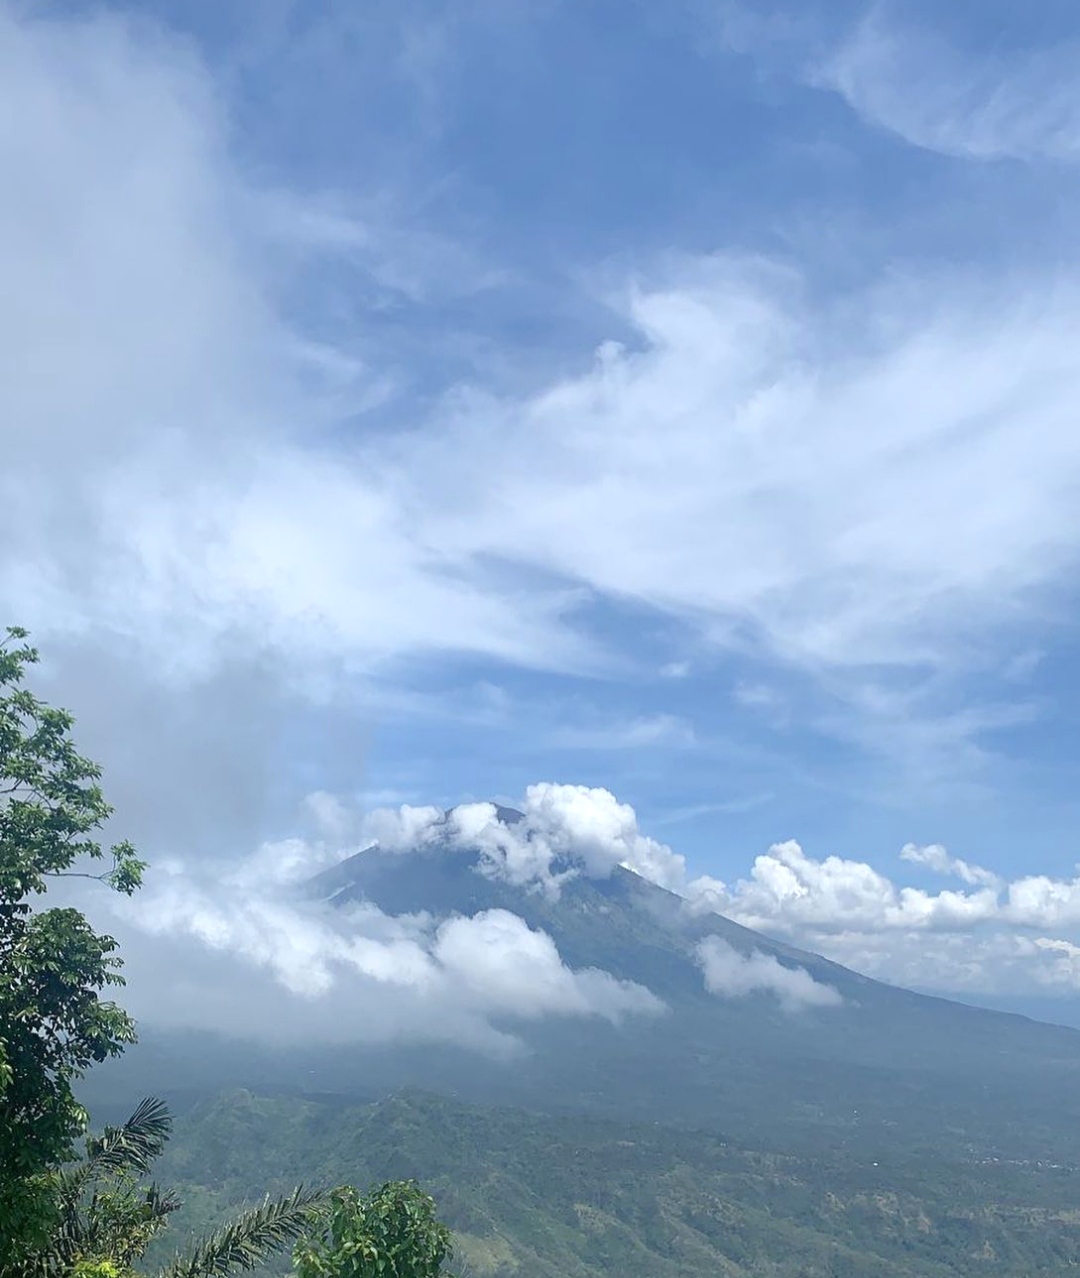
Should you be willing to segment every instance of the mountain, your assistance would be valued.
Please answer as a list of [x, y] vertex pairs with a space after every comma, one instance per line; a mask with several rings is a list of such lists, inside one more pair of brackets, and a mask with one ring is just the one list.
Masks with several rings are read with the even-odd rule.
[[[449, 919], [505, 910], [552, 938], [564, 964], [646, 987], [665, 1007], [661, 1014], [523, 1019], [507, 1013], [494, 1023], [523, 1039], [524, 1050], [508, 1061], [450, 1045], [298, 1045], [276, 1049], [219, 1035], [143, 1031], [139, 1047], [92, 1073], [83, 1094], [99, 1122], [120, 1118], [141, 1094], [165, 1095], [179, 1115], [174, 1141], [158, 1172], [187, 1202], [179, 1231], [218, 1222], [235, 1205], [299, 1181], [367, 1185], [382, 1178], [417, 1177], [434, 1195], [456, 1235], [464, 1273], [499, 1278], [685, 1278], [707, 1272], [738, 1278], [941, 1278], [978, 1273], [993, 1278], [1066, 1274], [1080, 1265], [1080, 1032], [895, 988], [707, 913], [624, 867], [586, 873], [584, 857], [566, 851], [550, 865], [558, 891], [502, 873], [475, 846], [436, 833], [403, 850], [366, 849], [303, 884], [307, 905]], [[720, 958], [707, 988], [702, 945]], [[517, 830], [521, 815], [503, 808], [501, 826]]]
[[[756, 933], [716, 914], [693, 914], [682, 899], [623, 867], [593, 878], [583, 872], [563, 881], [557, 894], [478, 871], [478, 849], [437, 841], [411, 851], [364, 850], [310, 880], [304, 892], [341, 909], [369, 901], [388, 914], [474, 915], [487, 910], [508, 910], [553, 937], [563, 961], [574, 969], [595, 968], [648, 988], [667, 1006], [663, 1016], [628, 1016], [614, 1024], [602, 1019], [548, 1018], [528, 1025], [505, 1018], [528, 1050], [510, 1063], [452, 1046], [328, 1046], [324, 1044], [271, 1051], [213, 1036], [143, 1034], [145, 1044], [94, 1077], [88, 1096], [104, 1114], [120, 1094], [163, 1090], [181, 1105], [225, 1087], [324, 1095], [364, 1102], [406, 1086], [435, 1091], [467, 1102], [523, 1106], [550, 1114], [584, 1113], [617, 1121], [677, 1123], [779, 1151], [838, 1151], [873, 1158], [901, 1148], [910, 1154], [1080, 1162], [1080, 1032], [898, 989]], [[721, 997], [706, 988], [698, 947], [710, 938], [737, 964], [756, 954], [779, 989], [789, 981], [836, 992], [826, 1000], [786, 1002], [768, 989], [740, 989]], [[521, 820], [520, 813], [501, 808], [499, 818], [509, 829]]]
[[[602, 878], [579, 875], [563, 883], [557, 896], [516, 886], [478, 871], [474, 850], [445, 848], [405, 854], [371, 848], [311, 880], [307, 890], [341, 908], [366, 900], [395, 915], [426, 910], [439, 916], [509, 909], [553, 938], [565, 962], [575, 968], [598, 968], [653, 990], [671, 1010], [659, 1019], [634, 1018], [617, 1027], [601, 1022], [558, 1021], [520, 1032], [529, 1043], [530, 1055], [510, 1068], [443, 1048], [368, 1054], [366, 1074], [370, 1082], [449, 1089], [466, 1098], [657, 1121], [693, 1123], [780, 1147], [883, 1148], [902, 1130], [905, 1147], [979, 1149], [991, 1155], [1080, 1159], [1080, 1032], [911, 992], [860, 975], [828, 960], [761, 935], [714, 913], [693, 915], [683, 899], [623, 867]], [[781, 967], [838, 992], [839, 1004], [788, 1009], [769, 991], [720, 998], [706, 990], [697, 947], [714, 936], [740, 956], [771, 956]], [[500, 818], [512, 825], [521, 815], [504, 809]]]

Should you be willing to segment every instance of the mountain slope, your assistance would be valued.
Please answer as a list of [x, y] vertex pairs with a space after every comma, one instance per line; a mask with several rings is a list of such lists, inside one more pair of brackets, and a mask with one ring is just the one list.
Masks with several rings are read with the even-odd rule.
[[531, 1278], [602, 1278], [638, 1274], [656, 1278], [696, 1278], [701, 1274], [879, 1278], [1064, 1274], [1080, 1263], [1074, 1173], [1059, 1169], [893, 1156], [882, 1162], [820, 1156], [798, 1157], [743, 1149], [710, 1134], [464, 1106], [425, 1094], [401, 1094], [365, 1108], [266, 1098], [240, 1093], [215, 1099], [182, 1121], [160, 1172], [192, 1203], [180, 1228], [208, 1223], [228, 1206], [300, 1180], [366, 1185], [386, 1178], [417, 1177], [438, 1197], [440, 1211], [457, 1232], [459, 1257], [469, 1274]]
[[[878, 1147], [902, 1124], [905, 1141], [1045, 1155], [1051, 1147], [1069, 1158], [1080, 1144], [1080, 1032], [910, 992], [872, 980], [820, 957], [762, 936], [718, 915], [692, 915], [680, 898], [623, 868], [604, 878], [577, 877], [564, 885], [557, 898], [478, 873], [469, 850], [401, 854], [368, 849], [313, 880], [309, 889], [341, 907], [366, 900], [393, 914], [427, 910], [440, 915], [508, 908], [553, 937], [564, 960], [573, 967], [596, 967], [645, 985], [665, 1001], [671, 1011], [656, 1021], [631, 1020], [619, 1026], [563, 1021], [523, 1030], [532, 1054], [511, 1069], [463, 1057], [451, 1049], [368, 1054], [368, 1078], [453, 1089], [464, 1096], [636, 1117], [706, 1123], [745, 1137]], [[707, 992], [695, 951], [701, 940], [714, 935], [743, 955], [759, 952], [840, 992], [842, 1005], [789, 1012], [767, 993], [727, 999]]]
[[[553, 937], [563, 961], [575, 969], [594, 967], [645, 986], [667, 1005], [663, 1016], [628, 1016], [616, 1024], [599, 1018], [549, 1017], [532, 1023], [507, 1015], [500, 1024], [523, 1041], [524, 1052], [510, 1063], [450, 1045], [302, 1045], [274, 1050], [217, 1036], [144, 1031], [140, 1047], [95, 1073], [84, 1093], [102, 1116], [113, 1117], [136, 1093], [163, 1092], [181, 1106], [224, 1087], [247, 1086], [263, 1092], [320, 1094], [365, 1101], [404, 1087], [419, 1087], [471, 1101], [526, 1106], [552, 1114], [585, 1113], [624, 1121], [681, 1123], [779, 1151], [837, 1149], [872, 1159], [896, 1151], [1080, 1163], [1080, 1032], [893, 988], [714, 915], [693, 915], [680, 898], [623, 868], [601, 877], [571, 877], [556, 894], [520, 887], [478, 869], [476, 849], [429, 844], [410, 852], [363, 851], [308, 882], [306, 892], [343, 910], [366, 900], [392, 915], [426, 912], [437, 918], [503, 908]], [[714, 936], [738, 955], [759, 954], [839, 992], [839, 1005], [789, 1008], [766, 990], [722, 998], [706, 989], [697, 946]], [[504, 809], [501, 819], [510, 826], [520, 817]]]

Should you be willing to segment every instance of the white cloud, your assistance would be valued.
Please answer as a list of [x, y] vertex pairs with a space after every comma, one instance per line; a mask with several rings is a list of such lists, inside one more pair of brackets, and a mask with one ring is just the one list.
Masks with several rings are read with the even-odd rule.
[[[1080, 877], [1064, 880], [1035, 875], [1006, 881], [993, 871], [951, 855], [941, 844], [903, 846], [900, 861], [960, 879], [966, 890], [931, 891], [896, 882], [865, 861], [834, 856], [816, 860], [793, 841], [777, 844], [755, 859], [747, 877], [730, 884], [710, 875], [691, 876], [681, 854], [641, 832], [634, 809], [604, 790], [542, 782], [527, 789], [521, 821], [505, 824], [492, 804], [462, 804], [446, 818], [436, 809], [404, 808], [370, 814], [364, 833], [382, 832], [387, 850], [470, 851], [476, 854], [476, 871], [521, 887], [557, 896], [566, 882], [579, 875], [605, 879], [620, 864], [684, 898], [688, 911], [699, 917], [715, 912], [768, 936], [779, 936], [881, 979], [943, 991], [1015, 991], [1046, 984], [1062, 987], [1080, 964], [1069, 965], [1047, 940], [1036, 945], [1032, 932], [1072, 928], [1080, 943]], [[729, 963], [733, 991], [739, 980], [763, 979], [760, 963], [744, 970]]]
[[[527, 788], [520, 822], [504, 824], [492, 803], [461, 804], [446, 817], [435, 807], [373, 811], [362, 823], [362, 835], [393, 851], [474, 851], [477, 871], [514, 885], [558, 895], [564, 882], [579, 875], [605, 879], [620, 865], [685, 898], [688, 908], [698, 916], [714, 911], [768, 935], [779, 934], [843, 959], [851, 949], [869, 971], [888, 971], [889, 953], [932, 933], [968, 937], [989, 930], [1080, 928], [1080, 875], [1067, 881], [1037, 874], [1006, 881], [993, 871], [951, 855], [941, 844], [903, 846], [900, 859], [958, 879], [970, 890], [945, 889], [937, 892], [898, 883], [865, 861], [835, 856], [815, 859], [795, 841], [780, 842], [754, 859], [748, 877], [729, 884], [711, 875], [690, 876], [684, 856], [640, 830], [635, 810], [604, 789], [544, 782]], [[920, 983], [941, 986], [957, 964], [938, 970], [927, 961]], [[869, 952], [880, 951], [882, 968]]]
[[628, 1013], [657, 1013], [662, 1005], [647, 989], [631, 982], [619, 980], [598, 968], [574, 972], [561, 961], [554, 942], [545, 932], [530, 929], [519, 916], [496, 908], [469, 918], [452, 918], [439, 926], [432, 955], [452, 982], [476, 996], [484, 1008], [520, 1017], [555, 1015], [601, 1015], [615, 1021]]
[[784, 966], [776, 957], [755, 950], [748, 954], [741, 953], [719, 937], [711, 936], [702, 941], [696, 951], [703, 970], [706, 988], [712, 993], [725, 998], [741, 998], [762, 993], [773, 994], [785, 1010], [791, 1012], [813, 1007], [839, 1006], [843, 1000], [835, 987], [816, 981], [804, 968]]
[[831, 856], [820, 861], [808, 856], [796, 842], [779, 843], [755, 859], [748, 879], [741, 880], [731, 888], [715, 881], [691, 883], [687, 891], [696, 908], [715, 908], [753, 929], [790, 931], [798, 929], [815, 934], [858, 929], [964, 929], [996, 917], [999, 912], [998, 892], [990, 886], [972, 893], [945, 890], [935, 895], [912, 887], [899, 887], [867, 863]]
[[535, 887], [557, 896], [562, 883], [580, 873], [604, 879], [620, 864], [667, 888], [676, 889], [685, 881], [685, 859], [639, 830], [635, 810], [604, 789], [544, 782], [527, 787], [522, 806], [523, 819], [513, 825], [502, 822], [493, 803], [458, 804], [446, 817], [437, 808], [403, 808], [373, 812], [364, 821], [364, 833], [388, 851], [435, 847], [478, 851], [480, 872], [518, 886]]
[[610, 750], [635, 749], [648, 747], [689, 748], [698, 742], [691, 722], [677, 716], [662, 713], [591, 727], [569, 727], [561, 729], [554, 735], [553, 744], [564, 749], [587, 749]]
[[378, 808], [366, 815], [363, 824], [363, 831], [366, 841], [375, 842], [386, 851], [412, 851], [422, 848], [444, 836], [444, 831], [440, 827], [444, 814], [440, 808], [431, 805], [419, 806], [404, 804], [395, 809]]
[[[823, 342], [811, 332], [812, 321], [787, 281], [728, 262], [695, 262], [677, 279], [632, 297], [628, 314], [645, 342], [644, 350], [610, 356], [591, 374], [554, 388], [522, 410], [528, 433], [514, 429], [514, 417], [472, 423], [432, 447], [439, 473], [462, 479], [461, 462], [482, 442], [502, 480], [495, 500], [470, 509], [467, 521], [433, 509], [446, 545], [462, 552], [502, 553], [585, 579], [598, 588], [674, 610], [722, 619], [744, 618], [771, 651], [804, 664], [946, 663], [958, 634], [973, 638], [972, 619], [996, 613], [1023, 583], [1032, 588], [1049, 581], [1058, 552], [1075, 553], [1077, 524], [1066, 508], [1064, 476], [1080, 464], [1065, 400], [1045, 398], [1045, 376], [1065, 377], [1071, 350], [1059, 337], [1078, 323], [1075, 298], [1007, 299], [991, 323], [938, 278], [933, 303], [916, 287], [905, 302], [882, 293], [867, 304], [892, 333], [875, 352], [837, 354], [853, 337], [844, 323]], [[1002, 496], [1001, 504], [968, 501], [978, 485]]]
[[924, 865], [943, 875], [953, 876], [972, 886], [996, 887], [1000, 885], [999, 876], [981, 867], [972, 865], [961, 859], [952, 857], [942, 845], [936, 844], [921, 846], [909, 843], [902, 848], [900, 855], [902, 859], [911, 863]]
[[1067, 880], [1056, 880], [1044, 875], [1024, 876], [1008, 884], [1002, 910], [1003, 916], [1020, 925], [1037, 928], [1080, 925], [1080, 876]]
[[[229, 124], [215, 86], [188, 46], [121, 18], [21, 19], [0, 10], [0, 159], [6, 178], [0, 198], [0, 340], [5, 352], [4, 471], [0, 484], [0, 605], [46, 637], [125, 638], [158, 680], [203, 678], [243, 653], [283, 652], [300, 672], [346, 661], [361, 671], [404, 652], [470, 650], [542, 666], [580, 663], [586, 647], [554, 621], [567, 599], [491, 589], [463, 563], [452, 563], [401, 517], [384, 464], [336, 455], [319, 435], [341, 399], [340, 366], [325, 383], [314, 377], [304, 342], [281, 318], [280, 279], [303, 265], [276, 259], [265, 237], [265, 201], [279, 211], [279, 195], [251, 189], [228, 153]], [[354, 395], [370, 391], [360, 357]]]
[[[228, 152], [228, 123], [214, 85], [189, 51], [114, 21], [13, 20], [2, 22], [3, 297], [0, 334], [8, 358], [0, 535], [0, 601], [44, 638], [125, 636], [157, 678], [201, 676], [246, 652], [283, 654], [300, 680], [371, 671], [407, 654], [469, 652], [545, 669], [593, 669], [600, 655], [576, 605], [597, 594], [631, 599], [673, 614], [719, 643], [753, 646], [816, 673], [892, 666], [947, 672], [974, 659], [1008, 657], [1011, 632], [1058, 582], [1080, 552], [1080, 443], [1072, 424], [1080, 311], [1075, 281], [902, 279], [829, 305], [810, 299], [793, 272], [729, 258], [682, 259], [612, 298], [613, 325], [634, 330], [634, 346], [604, 345], [593, 367], [524, 398], [461, 389], [408, 418], [410, 429], [358, 432], [347, 454], [319, 435], [341, 386], [320, 387], [292, 359], [299, 338], [285, 322], [261, 200]], [[339, 244], [370, 232], [311, 215], [296, 232]], [[875, 723], [874, 705], [846, 697], [851, 715]], [[297, 207], [272, 194], [277, 219]]]
[[[797, 843], [788, 841], [755, 858], [749, 876], [730, 885], [706, 875], [689, 881], [682, 889], [692, 913], [700, 915], [714, 911], [765, 934], [781, 936], [861, 972], [896, 983], [949, 992], [966, 991], [1019, 993], [1039, 985], [1080, 988], [1080, 964], [1073, 962], [1072, 947], [1080, 941], [1080, 874], [1068, 880], [1033, 874], [1006, 881], [994, 872], [951, 856], [941, 845], [905, 845], [901, 859], [962, 879], [972, 890], [932, 892], [896, 883], [866, 862], [833, 856], [819, 860], [807, 855]], [[1032, 936], [1050, 929], [1064, 931], [1065, 937]]]
[[[617, 1022], [627, 1015], [656, 1015], [665, 1007], [647, 988], [597, 969], [572, 970], [563, 962], [551, 937], [504, 909], [437, 920], [426, 914], [390, 916], [369, 903], [342, 910], [276, 890], [326, 862], [325, 849], [294, 840], [261, 847], [251, 859], [227, 873], [214, 875], [176, 863], [155, 873], [137, 899], [112, 902], [112, 908], [131, 931], [176, 946], [191, 945], [220, 955], [217, 980], [234, 995], [236, 1016], [249, 1019], [250, 1009], [239, 1006], [253, 994], [248, 974], [267, 973], [280, 988], [301, 1001], [320, 1005], [315, 1013], [297, 1012], [304, 1030], [330, 1037], [444, 1039], [487, 1047], [507, 1047], [506, 1031], [491, 1024], [530, 1021], [551, 1016], [598, 1017]], [[156, 977], [151, 1018], [161, 1023], [181, 1014], [171, 1003], [176, 973], [167, 968]], [[392, 1017], [365, 1019], [362, 1007], [386, 1005], [380, 990], [392, 991], [398, 1004]], [[255, 1023], [257, 1033], [290, 1036], [289, 1024]], [[135, 985], [139, 986], [139, 945], [135, 944]], [[186, 1014], [191, 1023], [206, 1024], [195, 1009]]]
[[956, 51], [930, 31], [905, 29], [889, 22], [878, 8], [814, 76], [816, 82], [841, 94], [853, 109], [871, 123], [895, 134], [915, 146], [971, 160], [1032, 159], [1076, 160], [1080, 155], [1080, 98], [1073, 71], [1078, 51], [1075, 45], [1023, 51], [997, 49], [981, 55]]
[[[486, 1051], [513, 1052], [517, 1041], [502, 1023], [548, 1016], [596, 1016], [612, 1020], [662, 1010], [651, 991], [604, 971], [571, 969], [561, 960], [554, 939], [503, 908], [469, 917], [388, 916], [370, 904], [343, 911], [294, 897], [296, 884], [367, 843], [371, 829], [382, 832], [384, 850], [430, 856], [470, 851], [477, 871], [522, 888], [557, 894], [571, 876], [607, 877], [620, 863], [681, 896], [698, 921], [714, 912], [883, 980], [945, 993], [1008, 994], [1080, 990], [1080, 880], [1036, 875], [1005, 881], [987, 869], [953, 857], [940, 845], [905, 845], [900, 861], [959, 877], [969, 890], [932, 892], [895, 882], [864, 861], [833, 856], [815, 860], [793, 841], [776, 845], [755, 859], [748, 876], [729, 885], [709, 875], [690, 878], [683, 857], [641, 832], [633, 809], [602, 789], [541, 783], [528, 788], [520, 820], [503, 823], [493, 804], [463, 804], [446, 816], [435, 808], [402, 808], [360, 816], [324, 795], [315, 806], [328, 808], [339, 827], [359, 828], [356, 845], [293, 838], [263, 845], [241, 863], [216, 868], [175, 861], [157, 865], [148, 888], [132, 901], [112, 902], [127, 930], [122, 947], [132, 958], [134, 1008], [150, 1018], [264, 1034], [453, 1041]], [[711, 991], [727, 997], [770, 991], [787, 1007], [835, 1002], [835, 991], [762, 952], [743, 956], [713, 936], [697, 954]], [[191, 974], [207, 953], [220, 956], [206, 979], [216, 988], [206, 1007], [193, 993]]]

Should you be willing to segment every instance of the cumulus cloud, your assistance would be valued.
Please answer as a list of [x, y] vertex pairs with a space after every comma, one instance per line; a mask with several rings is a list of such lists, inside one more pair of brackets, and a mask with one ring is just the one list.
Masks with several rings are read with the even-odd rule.
[[866, 862], [831, 856], [818, 860], [806, 854], [797, 842], [787, 841], [756, 857], [749, 876], [730, 887], [714, 879], [698, 879], [687, 885], [687, 894], [698, 909], [716, 908], [752, 928], [802, 930], [818, 934], [856, 929], [967, 931], [981, 924], [997, 922], [1035, 928], [1080, 925], [1080, 877], [1056, 879], [1043, 875], [1028, 875], [1006, 882], [991, 871], [953, 858], [938, 844], [923, 848], [908, 844], [900, 855], [906, 860], [958, 876], [976, 890], [931, 892], [897, 884]]
[[867, 862], [833, 856], [818, 859], [808, 855], [797, 842], [788, 841], [755, 858], [748, 876], [730, 885], [709, 875], [689, 880], [681, 890], [692, 914], [718, 912], [750, 928], [790, 939], [864, 973], [895, 982], [944, 991], [1023, 991], [1033, 984], [1080, 988], [1080, 965], [1074, 961], [1074, 938], [1031, 935], [1058, 928], [1080, 940], [1080, 874], [1067, 880], [1032, 874], [1008, 880], [983, 867], [952, 857], [942, 845], [905, 845], [900, 859], [961, 879], [971, 890], [934, 892], [897, 883]]
[[556, 896], [564, 882], [582, 873], [594, 878], [606, 878], [618, 866], [624, 866], [665, 888], [676, 889], [686, 881], [685, 859], [664, 844], [641, 832], [634, 809], [603, 788], [542, 782], [527, 787], [521, 809], [522, 819], [506, 823], [493, 803], [461, 804], [445, 814], [438, 809], [403, 806], [395, 810], [383, 809], [370, 814], [364, 822], [364, 833], [386, 850], [453, 849], [478, 852], [477, 868], [484, 874], [517, 886], [532, 887]]
[[941, 844], [921, 846], [907, 843], [902, 849], [900, 855], [902, 859], [911, 863], [924, 865], [942, 875], [953, 876], [972, 886], [980, 886], [997, 887], [1000, 883], [999, 877], [993, 872], [951, 856]]
[[899, 859], [960, 880], [966, 888], [935, 891], [896, 882], [866, 861], [834, 856], [814, 858], [795, 841], [780, 842], [754, 859], [748, 876], [730, 884], [712, 875], [690, 876], [685, 858], [668, 845], [642, 832], [634, 809], [604, 789], [544, 782], [527, 788], [519, 819], [508, 820], [493, 803], [464, 804], [445, 814], [435, 807], [379, 809], [361, 822], [364, 838], [390, 851], [453, 851], [475, 853], [478, 872], [511, 884], [557, 896], [563, 884], [580, 875], [605, 879], [619, 865], [684, 898], [688, 909], [697, 915], [718, 912], [752, 929], [815, 943], [853, 945], [852, 937], [882, 938], [931, 933], [969, 934], [982, 927], [1046, 928], [1080, 926], [1080, 876], [1069, 880], [1034, 874], [1007, 881], [994, 871], [952, 855], [942, 844], [905, 844]]
[[[321, 1005], [321, 1016], [300, 1015], [302, 1023], [332, 1036], [350, 1035], [360, 1041], [390, 1037], [506, 1043], [505, 1031], [492, 1025], [531, 1021], [550, 1016], [597, 1017], [616, 1022], [629, 1015], [655, 1015], [664, 1006], [647, 988], [597, 969], [572, 969], [563, 962], [550, 935], [530, 928], [518, 915], [499, 909], [439, 919], [425, 913], [392, 917], [369, 903], [340, 910], [278, 889], [323, 863], [325, 851], [295, 840], [265, 846], [241, 866], [218, 876], [176, 863], [158, 869], [136, 899], [111, 903], [119, 918], [136, 933], [174, 943], [192, 942], [226, 961], [218, 973], [224, 985], [238, 984], [237, 967], [267, 974], [298, 1002]], [[358, 1014], [358, 1006], [385, 1003], [385, 992], [392, 992], [399, 1003], [393, 1017], [371, 1020]], [[168, 975], [155, 995], [154, 1020], [170, 1019]], [[275, 1034], [273, 1024], [262, 1023], [259, 1032]]]
[[999, 910], [998, 893], [991, 887], [972, 893], [945, 890], [936, 894], [912, 887], [899, 887], [868, 863], [832, 856], [819, 861], [807, 855], [796, 841], [778, 844], [755, 859], [748, 879], [740, 880], [731, 888], [714, 880], [692, 884], [688, 894], [698, 908], [717, 908], [746, 925], [757, 929], [798, 928], [816, 932], [840, 931], [854, 927], [899, 929], [964, 928], [995, 917]]
[[701, 942], [697, 950], [697, 956], [703, 971], [706, 988], [713, 994], [727, 998], [742, 998], [761, 993], [774, 995], [784, 1010], [791, 1012], [813, 1007], [837, 1006], [843, 1001], [838, 991], [832, 986], [816, 981], [804, 968], [785, 966], [774, 956], [756, 950], [744, 955], [719, 937], [711, 936]]
[[[903, 846], [900, 861], [961, 880], [965, 889], [936, 891], [899, 883], [865, 861], [835, 856], [815, 858], [794, 841], [777, 844], [753, 860], [748, 876], [729, 884], [712, 875], [691, 876], [683, 856], [640, 830], [635, 810], [605, 790], [540, 782], [528, 788], [517, 819], [492, 804], [466, 804], [445, 814], [434, 808], [404, 807], [373, 812], [362, 822], [363, 831], [386, 850], [436, 855], [445, 851], [473, 854], [476, 872], [555, 897], [575, 877], [605, 878], [621, 865], [683, 898], [687, 912], [700, 918], [715, 912], [767, 935], [780, 936], [882, 979], [945, 991], [1010, 989], [1043, 984], [1062, 986], [1080, 969], [1046, 938], [1037, 943], [1031, 932], [1080, 927], [1080, 880], [1034, 875], [1007, 881], [993, 871], [952, 855], [941, 844]], [[762, 959], [738, 979], [756, 979], [773, 968]], [[733, 991], [742, 967], [728, 957]]]
[[[469, 854], [472, 871], [553, 898], [575, 877], [606, 878], [620, 864], [676, 894], [688, 916], [701, 921], [714, 912], [880, 979], [946, 993], [1020, 993], [1040, 988], [1059, 992], [1080, 989], [1080, 880], [1035, 875], [1006, 880], [986, 868], [954, 857], [942, 845], [904, 845], [900, 861], [959, 878], [966, 889], [935, 892], [896, 882], [864, 861], [834, 856], [815, 859], [794, 842], [779, 843], [755, 859], [747, 876], [730, 884], [710, 875], [690, 877], [683, 857], [641, 831], [634, 810], [605, 790], [542, 782], [528, 788], [519, 812], [475, 802], [449, 811], [406, 805], [360, 815], [339, 799], [320, 793], [304, 806], [326, 826], [350, 831], [351, 845], [332, 836], [265, 843], [241, 862], [218, 866], [163, 861], [155, 867], [149, 887], [132, 901], [113, 902], [125, 929], [124, 950], [133, 956], [135, 1008], [153, 1019], [295, 1036], [453, 1041], [488, 1051], [513, 1052], [518, 1041], [505, 1025], [550, 1016], [593, 1016], [611, 1020], [663, 1010], [650, 990], [605, 971], [567, 967], [553, 938], [502, 908], [467, 917], [389, 916], [370, 903], [343, 910], [302, 898], [297, 886], [316, 872], [365, 847], [420, 857]], [[709, 989], [725, 998], [770, 992], [787, 1008], [835, 1003], [834, 989], [760, 951], [743, 954], [712, 936], [696, 952]], [[188, 976], [210, 953], [220, 958], [206, 979], [216, 988], [213, 999], [200, 1001]], [[157, 971], [149, 1005], [140, 1001], [146, 971]]]
[[595, 968], [572, 972], [561, 960], [553, 940], [545, 932], [530, 929], [519, 916], [496, 908], [469, 918], [458, 917], [447, 920], [437, 930], [432, 956], [451, 982], [468, 991], [486, 1009], [528, 1019], [544, 1015], [599, 1015], [614, 1021], [629, 1013], [655, 1014], [663, 1008], [659, 1000], [642, 986], [614, 978], [611, 974]]

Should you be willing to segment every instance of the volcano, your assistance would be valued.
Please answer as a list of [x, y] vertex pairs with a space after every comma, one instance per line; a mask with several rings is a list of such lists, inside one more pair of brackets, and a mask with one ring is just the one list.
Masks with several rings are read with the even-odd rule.
[[[588, 868], [588, 855], [566, 844], [553, 855], [541, 880], [508, 875], [491, 853], [491, 837], [514, 836], [523, 814], [498, 807], [483, 846], [451, 834], [452, 811], [414, 846], [368, 847], [306, 881], [298, 891], [307, 908], [344, 912], [371, 905], [388, 916], [423, 916], [434, 922], [503, 911], [552, 939], [563, 963], [576, 972], [592, 969], [651, 992], [657, 1015], [503, 1020], [521, 1048], [510, 1060], [449, 1043], [314, 1043], [272, 1048], [219, 1035], [142, 1029], [142, 1045], [93, 1079], [93, 1089], [164, 1092], [176, 1102], [232, 1086], [367, 1101], [405, 1087], [437, 1092], [465, 1103], [495, 1103], [555, 1114], [691, 1127], [762, 1148], [853, 1151], [875, 1157], [898, 1145], [972, 1158], [1048, 1161], [1080, 1167], [1080, 1032], [890, 986], [702, 909], [622, 864]], [[710, 981], [710, 957], [720, 965]]]
[[[1080, 1032], [892, 986], [735, 923], [717, 913], [693, 911], [686, 900], [621, 865], [602, 877], [573, 872], [573, 856], [558, 868], [571, 870], [556, 894], [512, 883], [486, 872], [476, 850], [447, 842], [412, 850], [365, 849], [307, 882], [306, 892], [342, 910], [366, 901], [393, 915], [427, 913], [442, 917], [505, 909], [553, 938], [564, 961], [574, 969], [595, 968], [643, 986], [664, 1002], [666, 1014], [619, 1023], [554, 1021], [517, 1029], [529, 1050], [510, 1065], [484, 1060], [451, 1047], [373, 1051], [352, 1057], [372, 1085], [404, 1084], [451, 1092], [460, 1098], [706, 1127], [742, 1139], [784, 1145], [883, 1147], [898, 1139], [940, 1149], [943, 1141], [996, 1156], [1080, 1158]], [[703, 978], [702, 947], [718, 943], [726, 954], [788, 973], [836, 997], [791, 1002], [765, 986], [710, 993]], [[498, 821], [513, 828], [523, 814], [499, 807]]]

